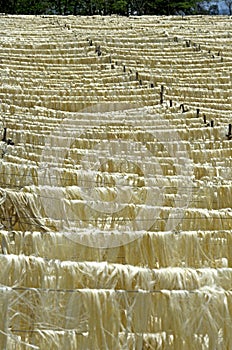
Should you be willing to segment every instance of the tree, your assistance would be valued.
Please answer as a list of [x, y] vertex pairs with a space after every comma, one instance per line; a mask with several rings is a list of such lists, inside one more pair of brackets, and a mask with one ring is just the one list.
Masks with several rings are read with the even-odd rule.
[[144, 0], [131, 0], [130, 2], [129, 0], [130, 10], [130, 11], [132, 14], [141, 15], [145, 14], [147, 6], [148, 6], [148, 1]]
[[217, 4], [214, 4], [210, 5], [210, 6], [208, 11], [210, 15], [219, 15], [219, 9]]
[[35, 15], [43, 14], [47, 12], [50, 6], [50, 2], [47, 0], [42, 0], [38, 1], [34, 0], [16, 0], [15, 3], [16, 7], [15, 5], [14, 13], [18, 14]]
[[[97, 14], [102, 15], [109, 15], [113, 14], [126, 15], [165, 15], [188, 14], [198, 13], [205, 10], [208, 13], [203, 6], [198, 6], [202, 2], [198, 0], [7, 0], [0, 0], [0, 12], [3, 12], [13, 14], [51, 14], [66, 15], [70, 14], [77, 15], [93, 15]], [[231, 14], [232, 10], [232, 0], [224, 0]], [[215, 13], [217, 12], [215, 8], [211, 8], [211, 13]]]
[[4, 0], [0, 0], [0, 12], [2, 13], [6, 13], [13, 14], [17, 12], [15, 12], [17, 4], [17, 0], [7, 0], [9, 1]]
[[128, 1], [126, 0], [116, 0], [118, 1], [114, 1], [112, 8], [114, 13], [121, 15], [126, 15], [124, 14], [128, 15]]
[[232, 13], [232, 0], [224, 0], [225, 3], [228, 8], [229, 14], [231, 17]]
[[147, 5], [150, 14], [161, 15], [168, 15], [189, 14], [193, 14], [197, 12], [196, 10], [198, 2], [197, 0], [179, 0], [175, 1], [171, 0], [150, 0]]

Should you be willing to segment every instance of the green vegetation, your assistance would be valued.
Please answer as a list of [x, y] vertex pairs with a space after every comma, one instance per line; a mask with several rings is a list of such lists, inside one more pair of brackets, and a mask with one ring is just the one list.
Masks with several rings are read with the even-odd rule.
[[109, 15], [114, 14], [125, 15], [127, 16], [131, 14], [142, 15], [164, 15], [187, 14], [197, 14], [202, 13], [201, 1], [195, 0], [115, 0], [7, 0], [0, 0], [0, 13], [19, 14], [32, 14], [36, 15], [41, 14], [51, 14], [66, 15], [70, 14], [75, 15]]

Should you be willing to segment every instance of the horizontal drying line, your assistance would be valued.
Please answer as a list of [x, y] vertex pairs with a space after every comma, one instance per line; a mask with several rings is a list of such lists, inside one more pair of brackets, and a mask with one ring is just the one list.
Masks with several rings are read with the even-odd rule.
[[87, 331], [80, 332], [73, 329], [44, 329], [40, 328], [42, 329], [26, 330], [14, 329], [10, 329], [10, 332], [15, 333], [34, 333], [47, 332], [45, 331], [52, 332], [64, 332], [75, 333], [75, 335], [83, 335], [89, 332]]
[[[119, 217], [113, 218], [114, 223], [121, 221], [120, 222], [126, 221], [139, 222], [146, 222], [151, 221], [155, 223], [155, 221], [160, 220], [158, 221], [168, 220], [169, 218], [170, 217], [159, 218], [143, 219], [139, 219], [127, 217], [128, 218]], [[227, 220], [232, 220], [232, 216], [223, 218], [224, 217], [210, 217], [212, 216], [206, 217], [194, 217], [190, 218], [178, 217], [174, 216], [173, 220], [207, 220], [205, 219], [212, 220], [222, 220], [220, 221]], [[99, 220], [99, 219], [106, 220], [108, 219], [109, 214], [107, 213], [103, 213], [96, 210], [98, 212], [102, 214], [100, 215], [106, 215], [106, 218], [100, 218], [98, 217], [94, 219], [83, 219], [69, 220], [67, 221], [71, 223], [80, 222], [95, 222]], [[20, 218], [27, 219], [31, 219], [46, 220], [50, 218], [42, 217], [24, 216], [20, 217], [19, 215], [18, 220], [20, 224]], [[0, 221], [1, 220], [11, 221], [13, 217], [9, 218], [0, 217]], [[63, 221], [65, 220], [63, 219], [57, 219], [53, 218], [53, 220], [58, 222]], [[181, 208], [180, 210], [186, 210]], [[27, 222], [23, 222], [21, 223], [25, 223]]]
[[[114, 294], [115, 293], [137, 293], [152, 294], [159, 293], [163, 294], [168, 293], [176, 293], [176, 294], [180, 293], [182, 294], [187, 293], [185, 294], [194, 293], [203, 294], [209, 292], [206, 290], [195, 289], [193, 290], [186, 290], [178, 289], [180, 290], [174, 289], [170, 290], [166, 289], [160, 290], [126, 290], [113, 289]], [[62, 289], [44, 288], [40, 288], [20, 287], [7, 287], [14, 291], [19, 291], [46, 292], [67, 293], [76, 293], [86, 291], [86, 289]], [[94, 290], [95, 291], [101, 291], [112, 292], [112, 289], [104, 289], [97, 288], [99, 289], [87, 289], [90, 291]], [[214, 294], [215, 292], [222, 293], [228, 293], [232, 292], [232, 290], [214, 290]], [[9, 289], [8, 292], [10, 291]]]

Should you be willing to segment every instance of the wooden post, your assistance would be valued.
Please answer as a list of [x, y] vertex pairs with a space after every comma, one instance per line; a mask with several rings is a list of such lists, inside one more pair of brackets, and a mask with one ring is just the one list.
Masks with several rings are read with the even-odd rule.
[[160, 98], [160, 104], [163, 104], [163, 99], [164, 91], [164, 87], [165, 86], [161, 85]]
[[160, 95], [160, 104], [163, 104], [163, 92], [161, 90]]
[[6, 287], [0, 287], [0, 311], [1, 309], [0, 316], [0, 349], [3, 350], [7, 350], [7, 341], [8, 335], [7, 337], [8, 327], [8, 309], [9, 299], [10, 289]]
[[206, 115], [204, 114], [203, 116], [204, 124], [206, 124]]
[[198, 109], [197, 107], [197, 117], [199, 117], [200, 111], [199, 107]]
[[152, 82], [150, 86], [152, 87], [150, 88], [154, 88], [154, 84]]
[[170, 100], [170, 107], [172, 107], [172, 100]]
[[188, 110], [185, 110], [184, 105], [185, 104], [181, 104], [180, 107], [181, 110], [182, 108], [182, 113], [184, 113]]
[[230, 140], [232, 139], [232, 124], [229, 124], [228, 127], [229, 127], [228, 130], [228, 134], [226, 135], [229, 141]]
[[231, 135], [232, 133], [232, 124], [229, 124], [228, 135]]
[[139, 75], [137, 71], [136, 72], [136, 80], [139, 80]]
[[7, 129], [5, 126], [4, 129], [2, 141], [5, 142], [6, 142]]
[[100, 45], [96, 45], [95, 49], [95, 53], [96, 52], [98, 56], [101, 56], [101, 49]]
[[126, 71], [126, 67], [127, 66], [123, 65], [123, 70], [124, 74]]
[[215, 121], [211, 120], [210, 125], [212, 127], [214, 127], [214, 122]]

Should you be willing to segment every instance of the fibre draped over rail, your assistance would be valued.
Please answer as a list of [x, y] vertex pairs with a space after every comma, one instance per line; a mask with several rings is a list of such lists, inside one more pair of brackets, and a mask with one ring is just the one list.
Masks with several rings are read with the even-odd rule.
[[232, 62], [230, 17], [109, 17], [5, 16], [0, 17], [0, 72], [1, 76], [0, 99], [0, 339], [0, 349], [15, 350], [29, 349], [138, 350], [220, 350], [231, 349], [232, 287], [232, 205], [231, 74]]

